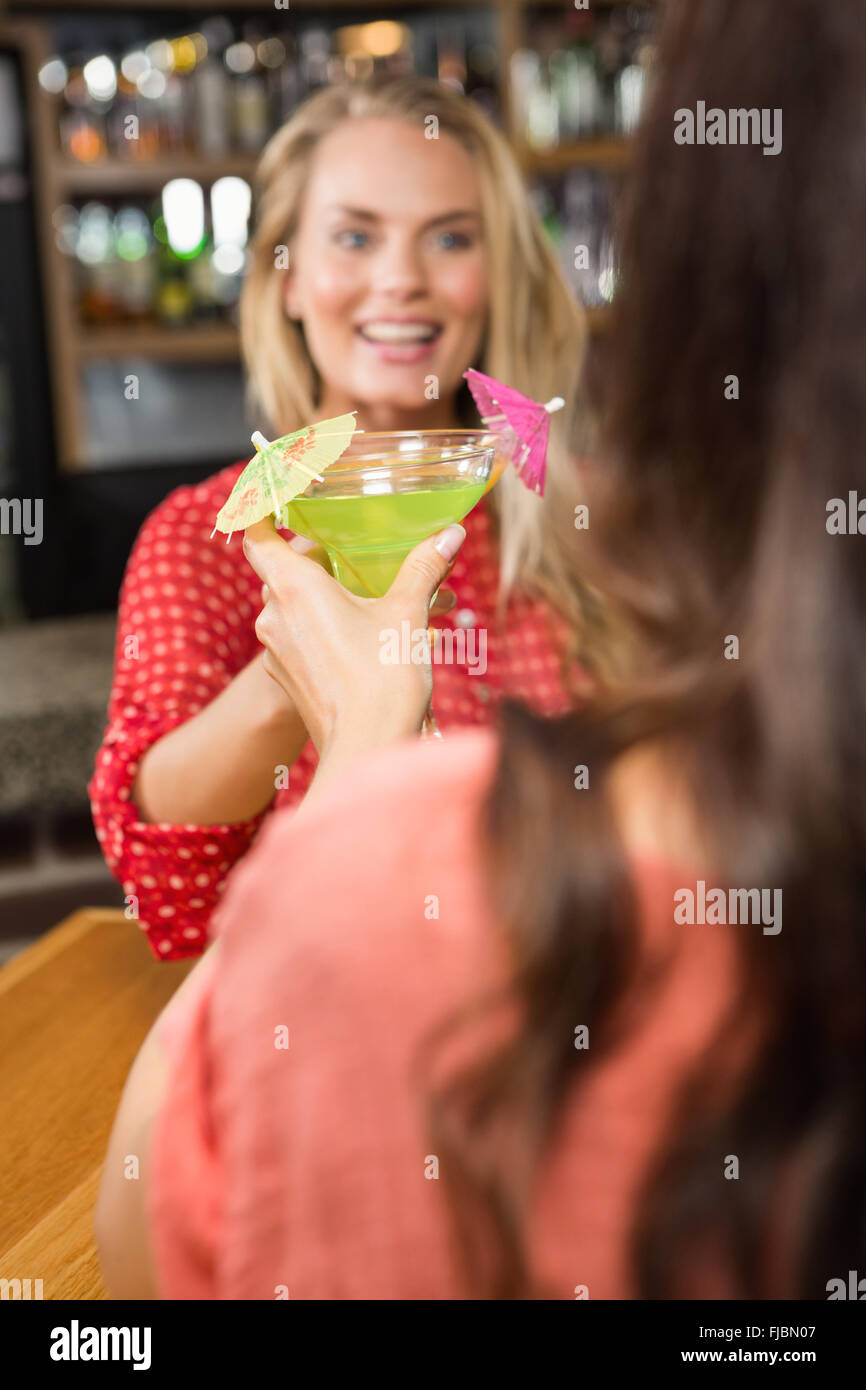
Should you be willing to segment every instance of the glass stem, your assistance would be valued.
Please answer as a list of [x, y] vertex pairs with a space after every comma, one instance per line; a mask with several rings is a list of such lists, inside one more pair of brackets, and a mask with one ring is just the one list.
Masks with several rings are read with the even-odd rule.
[[437, 724], [433, 711], [431, 702], [425, 715], [421, 730], [421, 739], [442, 739], [443, 735]]

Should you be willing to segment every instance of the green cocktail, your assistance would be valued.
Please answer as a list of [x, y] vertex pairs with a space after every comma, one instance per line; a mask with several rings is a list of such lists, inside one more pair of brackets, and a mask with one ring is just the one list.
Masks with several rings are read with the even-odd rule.
[[408, 552], [423, 539], [462, 519], [476, 504], [484, 492], [485, 483], [443, 481], [415, 492], [299, 498], [289, 505], [288, 518], [291, 529], [307, 538], [316, 539], [328, 549], [335, 578], [351, 592], [368, 596], [380, 596], [387, 592]]
[[495, 443], [490, 435], [470, 431], [358, 434], [343, 455], [323, 472], [324, 482], [315, 482], [287, 506], [287, 525], [294, 531], [325, 546], [336, 578], [345, 588], [362, 597], [380, 597], [388, 590], [406, 556], [421, 540], [464, 518], [478, 502], [489, 484], [495, 457]]

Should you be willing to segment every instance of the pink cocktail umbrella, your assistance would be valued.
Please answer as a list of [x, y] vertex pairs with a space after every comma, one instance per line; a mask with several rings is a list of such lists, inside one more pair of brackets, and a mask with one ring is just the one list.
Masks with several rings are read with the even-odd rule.
[[546, 470], [546, 459], [549, 434], [550, 416], [566, 405], [562, 397], [554, 397], [544, 405], [474, 369], [468, 369], [464, 374], [483, 420], [490, 430], [500, 436], [501, 446], [524, 483], [531, 490], [543, 496]]

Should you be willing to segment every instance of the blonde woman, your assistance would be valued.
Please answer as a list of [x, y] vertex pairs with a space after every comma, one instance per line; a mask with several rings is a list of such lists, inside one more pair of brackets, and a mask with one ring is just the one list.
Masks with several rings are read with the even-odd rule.
[[[242, 342], [259, 423], [275, 436], [352, 409], [365, 431], [479, 426], [462, 374], [471, 365], [542, 400], [562, 394], [570, 405], [553, 422], [545, 500], [532, 496], [509, 471], [466, 521], [466, 539], [449, 575], [450, 591], [433, 610], [433, 626], [475, 629], [464, 650], [476, 660], [436, 667], [436, 714], [441, 729], [491, 724], [503, 696], [520, 697], [542, 715], [568, 708], [569, 634], [579, 598], [553, 522], [572, 508], [573, 468], [568, 454], [586, 329], [500, 133], [472, 102], [427, 79], [403, 78], [380, 85], [351, 85], [319, 92], [272, 138], [261, 159], [258, 222], [242, 303]], [[301, 802], [317, 767], [317, 752], [289, 696], [270, 675], [254, 627], [262, 602], [262, 586], [240, 547], [209, 539], [215, 517], [244, 465], [243, 460], [200, 484], [174, 490], [144, 523], [130, 557], [120, 595], [116, 669], [106, 733], [89, 789], [97, 833], [108, 862], [158, 959], [200, 955], [207, 943], [207, 924], [233, 864], [245, 853], [271, 809]]]

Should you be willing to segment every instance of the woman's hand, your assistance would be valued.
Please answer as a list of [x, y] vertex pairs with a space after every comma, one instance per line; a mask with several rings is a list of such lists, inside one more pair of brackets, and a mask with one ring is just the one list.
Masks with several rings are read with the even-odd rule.
[[[418, 659], [425, 646], [431, 599], [451, 569], [466, 532], [456, 525], [419, 544], [406, 559], [388, 593], [380, 599], [360, 598], [348, 592], [316, 562], [303, 553], [304, 543], [284, 541], [269, 518], [245, 530], [244, 553], [263, 583], [263, 609], [255, 624], [256, 635], [266, 650], [263, 666], [294, 703], [321, 757], [336, 745], [347, 755], [418, 732], [432, 694], [432, 672], [429, 660]], [[394, 646], [400, 654], [405, 644], [414, 659], [393, 661]], [[401, 638], [407, 623], [410, 641], [406, 645]], [[453, 607], [453, 594], [444, 600]]]
[[[325, 548], [303, 537], [295, 535], [289, 543], [293, 549], [319, 564], [329, 576], [333, 574], [330, 559]], [[452, 590], [439, 588], [430, 609], [430, 616], [440, 616], [448, 613], [455, 607], [456, 597]], [[262, 586], [262, 600], [263, 606], [267, 601], [267, 584]]]

